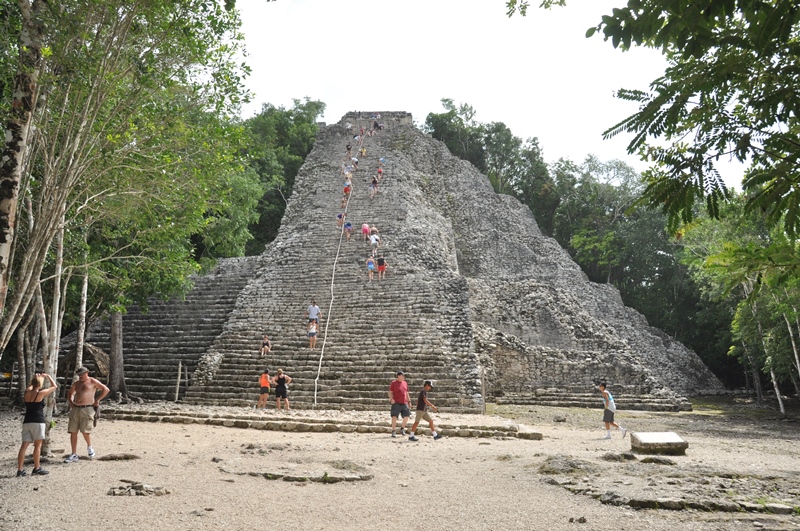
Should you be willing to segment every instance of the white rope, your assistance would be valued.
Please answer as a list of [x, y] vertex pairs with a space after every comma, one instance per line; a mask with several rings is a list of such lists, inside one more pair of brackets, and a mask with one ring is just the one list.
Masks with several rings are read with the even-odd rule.
[[[335, 276], [343, 238], [344, 236], [344, 227], [350, 199], [353, 193], [353, 187], [351, 182], [350, 190], [348, 194], [344, 209], [344, 216], [342, 222], [342, 226], [336, 254], [333, 264], [330, 287], [330, 301], [327, 316], [325, 320], [325, 327], [318, 365], [318, 371], [314, 383], [314, 408], [317, 408], [317, 396], [318, 386], [327, 338], [328, 329], [331, 319], [334, 298]], [[364, 139], [364, 135], [360, 135], [358, 147], [359, 151], [363, 145]]]

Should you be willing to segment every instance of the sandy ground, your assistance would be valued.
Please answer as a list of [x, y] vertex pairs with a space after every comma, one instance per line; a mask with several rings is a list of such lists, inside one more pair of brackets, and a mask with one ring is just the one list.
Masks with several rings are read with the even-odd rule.
[[[63, 464], [60, 456], [69, 448], [65, 417], [59, 417], [53, 433], [58, 459], [46, 465], [49, 476], [14, 478], [20, 437], [20, 411], [3, 406], [0, 412], [0, 529], [84, 529], [98, 526], [110, 529], [425, 529], [613, 529], [617, 530], [736, 529], [800, 529], [800, 515], [652, 510], [641, 510], [602, 504], [599, 500], [545, 482], [554, 477], [540, 474], [538, 469], [550, 455], [569, 455], [590, 465], [570, 481], [628, 495], [673, 496], [708, 496], [765, 503], [772, 500], [800, 506], [800, 421], [778, 419], [774, 412], [729, 402], [699, 404], [692, 413], [618, 412], [618, 418], [633, 431], [676, 431], [691, 443], [686, 456], [673, 458], [675, 466], [605, 461], [602, 455], [630, 450], [629, 439], [601, 440], [600, 411], [516, 406], [492, 408], [504, 419], [472, 417], [492, 424], [511, 419], [529, 424], [544, 434], [544, 440], [449, 438], [436, 441], [424, 436], [419, 444], [382, 434], [292, 433], [210, 426], [101, 420], [92, 440], [98, 455], [126, 452], [142, 457], [131, 461], [91, 461], [84, 457], [76, 464]], [[330, 484], [271, 481], [245, 472], [293, 474], [354, 473], [374, 475], [370, 481]], [[125, 485], [124, 480], [142, 482], [172, 491], [164, 496], [117, 497], [106, 495], [110, 488]], [[457, 422], [462, 419], [442, 413], [442, 421]], [[335, 412], [330, 415], [359, 416], [358, 412]], [[85, 457], [85, 446], [81, 440], [78, 452]], [[566, 416], [566, 422], [555, 422], [555, 416]]]

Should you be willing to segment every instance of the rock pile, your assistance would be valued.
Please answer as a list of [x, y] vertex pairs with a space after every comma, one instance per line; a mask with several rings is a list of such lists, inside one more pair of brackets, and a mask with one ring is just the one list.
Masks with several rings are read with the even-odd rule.
[[106, 495], [115, 496], [161, 496], [170, 494], [170, 490], [163, 487], [155, 487], [145, 483], [133, 482], [129, 484], [110, 488]]

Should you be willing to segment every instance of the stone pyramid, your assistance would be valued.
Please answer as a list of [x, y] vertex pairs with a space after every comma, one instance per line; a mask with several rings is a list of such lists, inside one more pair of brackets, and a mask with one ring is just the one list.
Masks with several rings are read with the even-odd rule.
[[[344, 239], [335, 219], [341, 208], [344, 177], [341, 172], [344, 149], [358, 127], [372, 125], [371, 113], [349, 113], [338, 123], [321, 127], [316, 144], [299, 173], [277, 237], [258, 258], [223, 260], [213, 275], [200, 279], [186, 301], [152, 304], [150, 314], [129, 313], [125, 319], [125, 354], [129, 389], [153, 398], [169, 398], [175, 391], [178, 358], [192, 374], [188, 387], [181, 383], [180, 394], [187, 402], [217, 404], [252, 404], [258, 395], [257, 379], [263, 368], [282, 369], [294, 379], [289, 396], [293, 406], [385, 409], [388, 386], [397, 370], [405, 371], [412, 391], [425, 379], [434, 379], [436, 403], [460, 410], [479, 411], [486, 400], [527, 403], [600, 404], [594, 386], [600, 379], [629, 400], [629, 407], [687, 408], [683, 395], [720, 392], [724, 387], [695, 354], [648, 324], [641, 314], [624, 306], [615, 287], [591, 283], [556, 241], [541, 234], [529, 209], [513, 198], [495, 193], [486, 177], [468, 163], [452, 156], [444, 145], [416, 129], [408, 112], [383, 112], [380, 119], [385, 129], [363, 140], [366, 156], [360, 157], [346, 214], [355, 227], [351, 242]], [[380, 250], [389, 264], [386, 280], [368, 282], [365, 262], [371, 251], [358, 230], [364, 222], [377, 227], [382, 241]], [[314, 297], [324, 312], [317, 350], [307, 348], [305, 309]], [[382, 160], [384, 172], [376, 198], [370, 199], [367, 186]], [[274, 349], [265, 359], [258, 356], [261, 334], [270, 335]], [[103, 347], [108, 331], [101, 324], [89, 339]], [[207, 330], [198, 341], [195, 331], [205, 323]]]

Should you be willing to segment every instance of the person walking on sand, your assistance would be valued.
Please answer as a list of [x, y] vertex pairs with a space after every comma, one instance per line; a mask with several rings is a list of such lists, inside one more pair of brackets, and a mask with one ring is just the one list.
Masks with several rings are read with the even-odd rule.
[[408, 386], [403, 371], [396, 372], [396, 380], [390, 384], [388, 396], [391, 404], [391, 420], [392, 437], [396, 438], [396, 424], [398, 416], [402, 416], [402, 422], [400, 432], [400, 436], [405, 435], [405, 429], [410, 413], [409, 405], [410, 399], [408, 392]]
[[[58, 389], [57, 384], [49, 374], [43, 373], [37, 373], [33, 378], [24, 393], [25, 414], [22, 425], [22, 442], [18, 454], [18, 466], [16, 477], [23, 477], [27, 475], [24, 469], [24, 458], [28, 445], [33, 443], [34, 447], [33, 456], [33, 469], [30, 475], [48, 475], [48, 471], [42, 469], [40, 463], [41, 447], [45, 437], [46, 420], [44, 414], [44, 399]], [[46, 377], [51, 386], [46, 389], [42, 389]]]
[[438, 440], [442, 438], [441, 434], [437, 433], [432, 418], [428, 412], [426, 407], [430, 407], [436, 412], [438, 412], [438, 408], [428, 400], [427, 395], [433, 389], [432, 382], [428, 380], [424, 382], [423, 387], [418, 396], [415, 419], [410, 431], [411, 433], [409, 440], [415, 442], [420, 440], [416, 436], [416, 430], [421, 420], [425, 420], [429, 423], [429, 427], [434, 440]]
[[265, 333], [262, 337], [262, 344], [260, 352], [260, 357], [263, 357], [267, 355], [271, 350], [271, 342], [266, 334]]
[[285, 400], [286, 410], [290, 410], [290, 406], [288, 398], [288, 384], [292, 383], [292, 378], [283, 373], [282, 369], [278, 369], [273, 381], [276, 385], [276, 389], [275, 393], [276, 397], [276, 406], [277, 410], [281, 410], [281, 399]]
[[314, 350], [316, 345], [317, 335], [318, 326], [316, 322], [310, 321], [307, 326], [307, 330], [309, 341], [309, 349]]
[[271, 379], [269, 373], [269, 369], [265, 369], [259, 379], [260, 391], [259, 397], [257, 405], [257, 409], [266, 409], [267, 404], [269, 396], [271, 385]]
[[605, 423], [606, 434], [602, 439], [611, 439], [611, 425], [622, 431], [622, 438], [626, 438], [627, 430], [614, 421], [616, 409], [615, 403], [612, 395], [607, 389], [606, 382], [601, 382], [598, 386], [603, 398], [604, 406], [603, 422]]
[[64, 463], [73, 463], [79, 460], [77, 453], [78, 432], [82, 433], [87, 445], [87, 453], [90, 460], [96, 456], [91, 441], [91, 433], [97, 408], [101, 400], [106, 397], [109, 392], [109, 388], [96, 379], [89, 377], [89, 370], [85, 367], [79, 367], [76, 372], [78, 380], [73, 383], [68, 392], [67, 399], [70, 409], [69, 414], [68, 431], [70, 435], [71, 454], [65, 459]]

